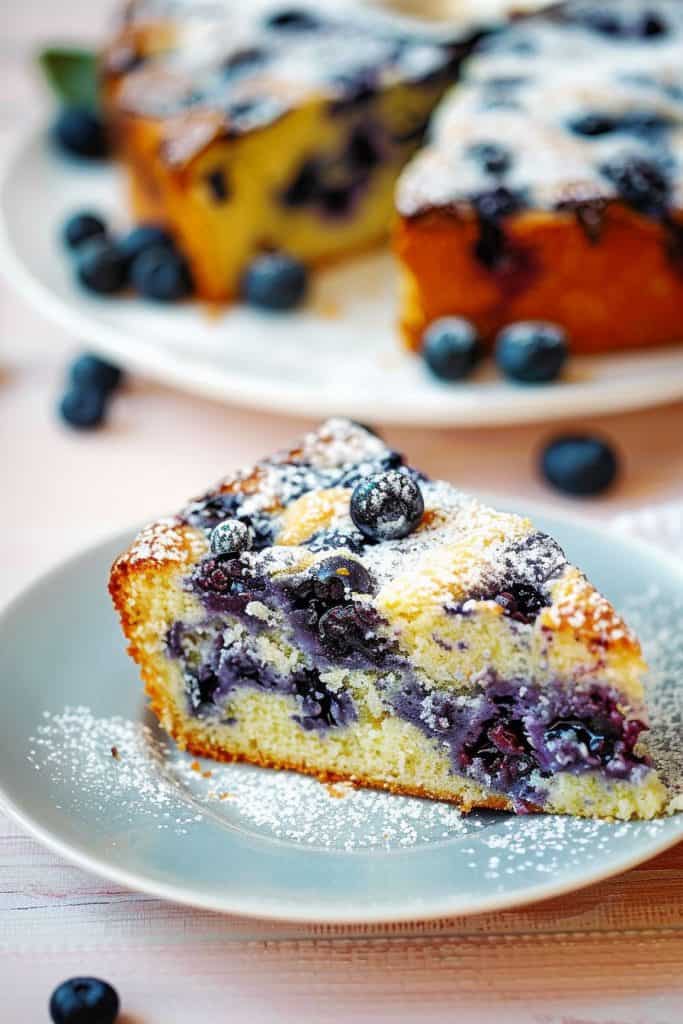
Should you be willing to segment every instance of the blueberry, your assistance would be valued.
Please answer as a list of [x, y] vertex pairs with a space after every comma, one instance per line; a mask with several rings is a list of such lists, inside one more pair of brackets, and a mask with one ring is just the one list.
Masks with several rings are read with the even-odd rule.
[[495, 344], [495, 356], [498, 366], [505, 376], [518, 382], [529, 383], [542, 383], [555, 380], [559, 375], [567, 359], [568, 351], [566, 335], [558, 325], [537, 321], [527, 321], [509, 325], [498, 334]]
[[94, 386], [70, 387], [59, 402], [59, 412], [62, 419], [70, 426], [80, 429], [89, 429], [99, 426], [103, 421], [105, 416], [107, 400], [107, 394], [99, 388]]
[[349, 599], [352, 593], [371, 594], [376, 589], [370, 575], [360, 562], [343, 556], [333, 556], [316, 563], [312, 570], [312, 587], [314, 596], [327, 604], [343, 603]]
[[597, 137], [614, 131], [617, 126], [615, 120], [611, 116], [595, 112], [588, 112], [577, 117], [570, 122], [570, 128], [576, 134], [589, 137]]
[[394, 644], [377, 633], [382, 621], [372, 606], [351, 603], [333, 607], [322, 615], [317, 626], [320, 643], [328, 656], [339, 660], [350, 657], [356, 654], [373, 663], [381, 663], [393, 650]]
[[415, 529], [421, 520], [424, 512], [424, 502], [421, 490], [415, 480], [399, 470], [391, 470], [384, 473], [373, 474], [361, 480], [354, 488], [350, 503], [350, 512], [353, 522], [363, 535], [374, 541], [392, 540], [405, 537]]
[[142, 251], [132, 262], [130, 273], [132, 285], [141, 296], [160, 302], [173, 302], [185, 298], [191, 293], [192, 287], [190, 273], [184, 258], [176, 251], [165, 246], [158, 245]]
[[66, 246], [71, 249], [77, 249], [83, 242], [106, 235], [106, 226], [104, 222], [98, 215], [88, 212], [80, 212], [71, 216], [64, 225], [63, 234], [63, 239]]
[[121, 383], [123, 374], [120, 368], [91, 353], [84, 353], [73, 362], [69, 370], [69, 378], [72, 385], [78, 389], [93, 387], [107, 393], [114, 391]]
[[286, 311], [298, 306], [303, 300], [306, 294], [308, 281], [306, 268], [301, 262], [285, 254], [271, 253], [257, 257], [247, 270], [242, 283], [242, 292], [246, 301], [253, 306], [273, 311]]
[[113, 243], [103, 238], [98, 238], [85, 243], [79, 248], [77, 256], [77, 278], [86, 289], [101, 294], [113, 294], [122, 290], [126, 284], [127, 278], [126, 264], [117, 246]]
[[129, 266], [143, 252], [151, 248], [162, 247], [174, 249], [174, 241], [172, 237], [162, 226], [151, 223], [139, 224], [119, 241], [119, 250]]
[[471, 323], [465, 319], [456, 317], [446, 317], [434, 321], [424, 333], [422, 354], [427, 367], [437, 378], [448, 381], [460, 380], [468, 376], [474, 368], [483, 353], [476, 331]]
[[545, 478], [557, 489], [569, 494], [583, 496], [599, 494], [608, 488], [613, 482], [618, 472], [619, 464], [617, 454], [609, 444], [598, 437], [587, 435], [569, 435], [556, 438], [544, 448], [541, 458], [541, 470]]
[[49, 1012], [54, 1024], [114, 1024], [119, 1012], [119, 998], [114, 988], [106, 982], [93, 977], [76, 977], [65, 981], [54, 990], [50, 999]]
[[494, 142], [482, 142], [471, 145], [468, 149], [467, 155], [477, 162], [485, 172], [494, 175], [504, 174], [510, 167], [512, 160], [510, 152], [506, 147]]
[[649, 38], [667, 34], [668, 29], [666, 23], [656, 11], [648, 11], [643, 14], [638, 28], [641, 36]]
[[63, 110], [59, 115], [54, 126], [54, 137], [58, 145], [66, 152], [71, 155], [87, 159], [102, 159], [108, 155], [108, 142], [105, 127], [101, 119], [91, 111], [85, 108], [73, 107]]
[[308, 10], [291, 8], [280, 10], [269, 15], [266, 20], [266, 25], [270, 28], [295, 31], [307, 31], [315, 29], [319, 27], [320, 23], [317, 17]]
[[253, 541], [253, 532], [248, 524], [236, 519], [226, 519], [214, 528], [211, 534], [210, 543], [212, 553], [218, 556], [227, 556], [234, 557], [251, 548]]

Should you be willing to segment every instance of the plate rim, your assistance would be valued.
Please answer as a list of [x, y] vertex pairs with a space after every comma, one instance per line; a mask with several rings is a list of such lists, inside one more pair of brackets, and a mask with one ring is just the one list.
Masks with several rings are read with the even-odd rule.
[[[77, 336], [87, 337], [89, 346], [135, 371], [186, 392], [245, 409], [316, 418], [331, 415], [331, 406], [324, 389], [302, 388], [288, 382], [285, 388], [271, 380], [230, 370], [226, 365], [218, 369], [209, 362], [145, 341], [142, 331], [127, 331], [107, 323], [56, 294], [34, 274], [15, 249], [5, 212], [6, 194], [15, 173], [35, 145], [45, 152], [49, 144], [46, 125], [35, 123], [22, 130], [13, 132], [0, 168], [0, 267], [6, 279], [40, 314]], [[377, 415], [384, 422], [408, 426], [473, 428], [557, 421], [579, 416], [600, 415], [667, 404], [683, 398], [683, 351], [680, 381], [674, 372], [645, 382], [634, 377], [595, 392], [568, 382], [548, 405], [548, 389], [521, 388], [524, 399], [513, 408], [493, 402], [424, 402], [406, 406], [402, 397], [385, 396], [379, 414], [373, 397], [347, 390], [335, 400], [336, 411], [361, 420]], [[654, 349], [663, 356], [676, 351], [676, 347]], [[445, 390], [435, 382], [435, 397]]]
[[[0, 776], [0, 807], [35, 839], [68, 862], [104, 880], [111, 881], [129, 890], [198, 909], [262, 920], [290, 923], [352, 925], [428, 921], [457, 917], [466, 917], [525, 906], [583, 889], [625, 872], [673, 847], [683, 840], [683, 811], [678, 829], [648, 844], [647, 848], [600, 869], [593, 870], [585, 879], [541, 882], [523, 894], [498, 893], [465, 905], [448, 899], [437, 909], [404, 906], [394, 912], [382, 909], [360, 913], [356, 910], [327, 910], [323, 901], [316, 905], [309, 903], [305, 907], [256, 897], [206, 897], [182, 884], [165, 883], [136, 872], [113, 866], [103, 857], [89, 853], [55, 833], [21, 803], [9, 795]], [[129, 540], [132, 532], [140, 528], [139, 523], [100, 538], [62, 559], [40, 574], [0, 607], [0, 620], [15, 612], [47, 583], [78, 562], [90, 560], [100, 549], [120, 540], [123, 545]], [[536, 515], [546, 515], [591, 534], [596, 541], [604, 539], [605, 530], [584, 515], [572, 516], [541, 502], [518, 502], [513, 498], [477, 492], [476, 497], [503, 508], [520, 507], [533, 519]], [[668, 573], [678, 576], [683, 585], [683, 560], [669, 558], [658, 546], [619, 529], [618, 534], [621, 543], [633, 547]]]

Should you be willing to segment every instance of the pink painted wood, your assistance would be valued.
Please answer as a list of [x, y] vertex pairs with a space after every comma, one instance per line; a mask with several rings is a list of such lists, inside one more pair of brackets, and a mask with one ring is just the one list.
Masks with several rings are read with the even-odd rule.
[[[66, 864], [29, 838], [0, 812], [0, 1018], [4, 1024], [47, 1020], [46, 999], [53, 985], [72, 973], [100, 973], [117, 985], [124, 999], [124, 1024], [189, 1024], [193, 1022], [417, 1022], [446, 1021], [518, 1024], [678, 1024], [683, 1018], [683, 845], [627, 874], [571, 896], [519, 911], [400, 927], [347, 929], [271, 925], [193, 911], [119, 889]], [[226, 409], [136, 379], [116, 403], [110, 425], [97, 436], [76, 436], [58, 427], [51, 413], [68, 353], [87, 339], [65, 338], [5, 289], [0, 290], [0, 461], [3, 485], [0, 507], [0, 604], [45, 568], [97, 538], [176, 506], [233, 465], [245, 462], [296, 435], [306, 422]], [[580, 507], [551, 495], [534, 474], [535, 452], [552, 428], [543, 425], [497, 431], [387, 430], [388, 438], [428, 470], [467, 487], [542, 500], [603, 519], [646, 503], [683, 497], [683, 404], [644, 413], [590, 422], [616, 439], [625, 455], [624, 481], [610, 497]], [[97, 3], [26, 1], [4, 7], [6, 23], [1, 44], [0, 150], [18, 124], [43, 107], [43, 96], [30, 74], [29, 56], [41, 41], [96, 39], [106, 21], [106, 9]]]

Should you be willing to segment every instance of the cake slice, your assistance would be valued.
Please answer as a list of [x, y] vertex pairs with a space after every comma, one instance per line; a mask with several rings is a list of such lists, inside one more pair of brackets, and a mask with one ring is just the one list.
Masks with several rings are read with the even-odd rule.
[[477, 807], [623, 818], [650, 818], [662, 810], [666, 792], [649, 760], [641, 736], [648, 723], [641, 681], [645, 667], [638, 642], [611, 605], [567, 559], [558, 544], [522, 517], [492, 510], [443, 481], [430, 481], [361, 425], [335, 418], [292, 448], [231, 476], [179, 513], [148, 526], [112, 567], [109, 589], [157, 717], [183, 750], [223, 760], [238, 760], [453, 802], [466, 810]]
[[545, 320], [564, 326], [574, 352], [593, 352], [680, 343], [683, 302], [683, 7], [678, 0], [613, 0], [609, 4], [574, 0], [515, 24], [482, 42], [479, 52], [467, 61], [463, 82], [450, 91], [434, 115], [429, 142], [405, 170], [399, 182], [396, 246], [402, 273], [401, 326], [408, 346], [419, 349], [424, 328], [434, 319], [455, 314], [470, 319], [489, 344], [499, 330], [514, 321]]
[[412, 34], [389, 19], [352, 6], [341, 15], [333, 3], [284, 7], [260, 0], [208, 4], [190, 0], [134, 0], [126, 5], [124, 16], [103, 57], [103, 91], [118, 153], [130, 179], [134, 214], [139, 219], [166, 223], [190, 262], [198, 295], [211, 301], [235, 298], [241, 276], [256, 254], [280, 249], [312, 266], [364, 249], [386, 238], [393, 218], [393, 192], [398, 173], [422, 140], [430, 113], [456, 73], [481, 24], [473, 2], [447, 41]]

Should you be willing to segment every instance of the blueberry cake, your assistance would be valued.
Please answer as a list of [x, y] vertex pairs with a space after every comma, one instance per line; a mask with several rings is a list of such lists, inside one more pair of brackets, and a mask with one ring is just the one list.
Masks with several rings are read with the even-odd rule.
[[422, 140], [429, 115], [457, 73], [460, 62], [478, 33], [476, 3], [465, 4], [470, 16], [463, 17], [447, 40], [414, 36], [390, 18], [353, 8], [341, 15], [335, 3], [284, 9], [259, 0], [239, 3], [228, 0], [134, 0], [126, 5], [121, 25], [103, 56], [103, 89], [117, 149], [131, 180], [134, 211], [138, 219], [166, 223], [189, 260], [199, 295], [212, 301], [234, 298], [244, 271], [255, 254], [281, 249], [310, 266], [371, 246], [387, 235], [394, 213], [393, 194], [397, 175]]
[[419, 348], [425, 325], [437, 318], [453, 314], [470, 318], [486, 340], [509, 322], [531, 320], [553, 321], [566, 329], [575, 352], [588, 352], [681, 342], [683, 301], [683, 5], [677, 0], [609, 0], [600, 4], [575, 0], [515, 23], [484, 40], [465, 66], [463, 82], [449, 92], [434, 115], [428, 145], [411, 161], [398, 182], [397, 201], [400, 218], [395, 242], [402, 269], [402, 330], [409, 346]]
[[487, 807], [523, 813], [541, 811], [625, 819], [653, 817], [663, 809], [666, 794], [642, 742], [647, 718], [641, 679], [645, 670], [638, 641], [608, 602], [566, 558], [558, 544], [523, 518], [488, 508], [444, 482], [430, 480], [362, 426], [336, 418], [295, 446], [231, 476], [177, 515], [157, 521], [143, 531], [112, 567], [109, 589], [157, 717], [181, 747], [199, 755], [309, 773], [318, 777], [452, 801], [464, 809]]

